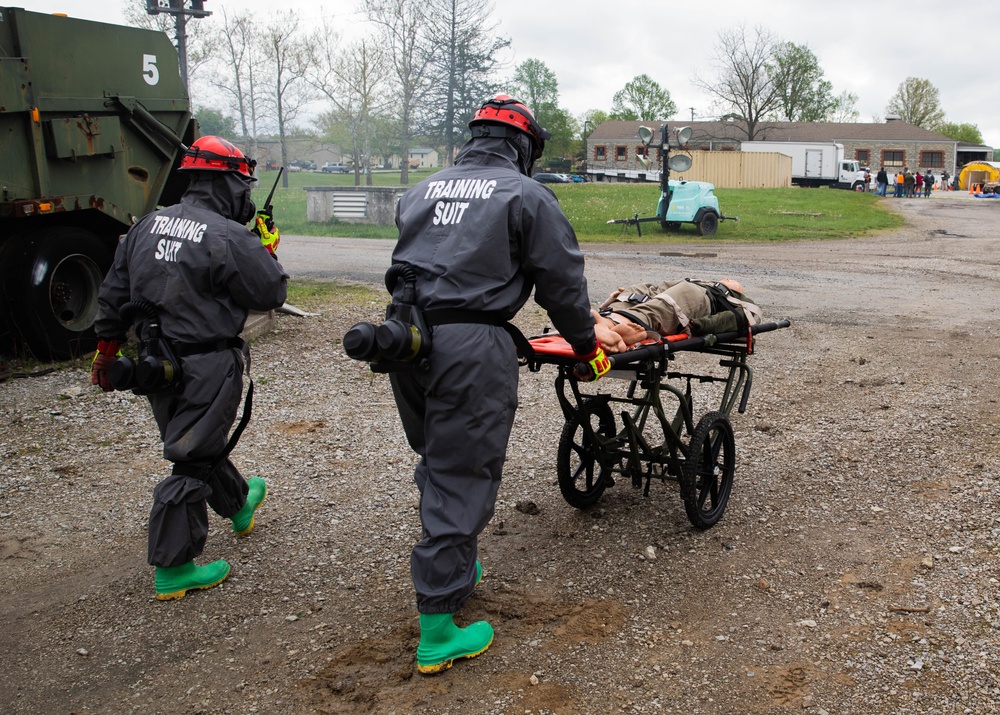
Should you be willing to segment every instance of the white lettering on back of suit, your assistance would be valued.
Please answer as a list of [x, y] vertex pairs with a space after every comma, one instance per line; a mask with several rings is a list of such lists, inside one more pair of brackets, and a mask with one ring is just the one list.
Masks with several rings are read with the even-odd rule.
[[179, 250], [185, 240], [200, 244], [208, 225], [189, 219], [160, 215], [153, 217], [149, 233], [154, 235], [167, 236], [180, 240], [170, 240], [162, 238], [158, 241], [154, 257], [159, 260], [176, 263]]
[[446, 181], [433, 181], [428, 183], [424, 199], [435, 201], [433, 225], [439, 225], [460, 224], [466, 210], [470, 205], [470, 201], [445, 201], [439, 199], [482, 199], [487, 200], [492, 196], [498, 181], [491, 179], [454, 179]]
[[150, 230], [150, 234], [163, 235], [200, 243], [207, 228], [207, 224], [197, 222], [189, 219], [159, 215], [153, 217], [153, 224]]
[[177, 241], [165, 239], [160, 239], [157, 244], [157, 248], [154, 257], [157, 259], [169, 262], [175, 262], [177, 259], [177, 254], [181, 246], [183, 245], [181, 241]]

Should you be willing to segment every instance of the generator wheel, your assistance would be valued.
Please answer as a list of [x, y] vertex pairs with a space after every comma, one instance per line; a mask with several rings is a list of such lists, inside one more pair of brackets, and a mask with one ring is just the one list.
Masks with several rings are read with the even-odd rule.
[[708, 529], [720, 519], [727, 505], [733, 483], [735, 468], [735, 440], [731, 423], [726, 415], [717, 410], [703, 416], [696, 427], [689, 443], [688, 457], [683, 466], [680, 482], [680, 491], [688, 517], [692, 524], [699, 529]]
[[719, 221], [718, 217], [713, 211], [706, 211], [698, 221], [696, 225], [699, 235], [706, 236], [711, 236], [716, 234]]
[[112, 262], [112, 250], [93, 233], [74, 227], [52, 227], [28, 237], [17, 237], [6, 241], [2, 273], [3, 288], [17, 336], [37, 358], [44, 360], [68, 359], [94, 349], [95, 342], [93, 325], [98, 313], [98, 294], [104, 276]]
[[563, 428], [557, 450], [557, 474], [559, 487], [564, 498], [572, 506], [579, 509], [585, 509], [596, 504], [610, 481], [610, 467], [602, 467], [598, 459], [598, 445], [588, 438], [583, 428], [582, 419], [588, 420], [595, 433], [611, 438], [616, 432], [614, 415], [606, 400], [588, 399], [583, 403], [580, 413], [567, 420]]

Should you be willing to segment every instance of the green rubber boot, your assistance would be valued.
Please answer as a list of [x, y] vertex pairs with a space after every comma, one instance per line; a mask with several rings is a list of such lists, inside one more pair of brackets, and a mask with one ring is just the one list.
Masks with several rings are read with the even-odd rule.
[[492, 626], [487, 621], [477, 621], [464, 628], [457, 626], [453, 620], [453, 614], [420, 614], [421, 635], [417, 651], [417, 667], [419, 672], [426, 675], [439, 673], [451, 667], [456, 658], [472, 658], [486, 651], [493, 641], [494, 633]]
[[247, 480], [249, 488], [245, 504], [231, 519], [233, 532], [240, 537], [248, 535], [252, 532], [255, 524], [254, 513], [266, 499], [267, 493], [267, 485], [263, 479], [255, 476]]
[[161, 600], [172, 600], [184, 597], [188, 590], [208, 589], [217, 585], [226, 579], [230, 571], [230, 564], [224, 560], [218, 560], [213, 562], [200, 566], [191, 561], [181, 565], [172, 567], [156, 567], [155, 583], [156, 591], [156, 599]]

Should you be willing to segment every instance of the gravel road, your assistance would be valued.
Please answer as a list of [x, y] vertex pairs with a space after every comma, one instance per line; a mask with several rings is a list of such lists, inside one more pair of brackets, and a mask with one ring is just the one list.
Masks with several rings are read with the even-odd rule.
[[[62, 365], [52, 374], [0, 383], [0, 713], [393, 713], [588, 714], [621, 713], [878, 715], [1000, 712], [1000, 520], [1000, 464], [996, 408], [1000, 368], [995, 288], [1000, 270], [1000, 203], [941, 194], [930, 199], [889, 201], [908, 221], [898, 232], [861, 240], [749, 245], [693, 241], [679, 246], [585, 246], [592, 299], [597, 303], [616, 285], [673, 276], [738, 277], [769, 319], [792, 318], [793, 328], [761, 336], [752, 363], [755, 381], [746, 414], [733, 414], [737, 451], [736, 486], [723, 520], [705, 532], [690, 527], [674, 483], [653, 481], [648, 498], [621, 478], [594, 509], [582, 513], [564, 502], [555, 481], [555, 453], [563, 421], [552, 389], [553, 369], [522, 373], [520, 404], [496, 516], [479, 542], [486, 575], [459, 620], [490, 619], [498, 633], [490, 651], [433, 679], [416, 676], [413, 659], [418, 633], [408, 569], [409, 548], [420, 533], [412, 465], [385, 380], [342, 356], [338, 338], [357, 319], [378, 319], [386, 298], [379, 286], [392, 243], [283, 237], [282, 260], [294, 275], [359, 282], [336, 303], [302, 303], [316, 318], [279, 316], [276, 329], [254, 343], [255, 416], [234, 456], [246, 474], [262, 474], [272, 486], [253, 535], [238, 541], [214, 514], [205, 559], [230, 559], [233, 574], [222, 586], [172, 602], [156, 602], [144, 550], [151, 489], [166, 472], [148, 407], [140, 397], [92, 390], [84, 361]], [[545, 316], [526, 308], [517, 321], [526, 332], [540, 332]], [[695, 384], [696, 409], [711, 410], [714, 392]], [[677, 361], [684, 370], [706, 365], [704, 356], [689, 354]]]

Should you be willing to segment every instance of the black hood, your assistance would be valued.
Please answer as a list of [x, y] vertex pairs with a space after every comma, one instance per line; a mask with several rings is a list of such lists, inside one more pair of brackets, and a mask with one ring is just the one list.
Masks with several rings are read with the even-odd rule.
[[192, 171], [189, 185], [181, 199], [182, 203], [187, 203], [208, 209], [225, 217], [244, 224], [252, 218], [256, 211], [250, 198], [252, 184], [244, 179], [241, 175], [232, 172]]
[[531, 153], [531, 141], [525, 134], [520, 136], [507, 138], [499, 137], [477, 137], [469, 140], [461, 149], [456, 157], [456, 164], [465, 163], [497, 163], [493, 161], [483, 161], [488, 157], [503, 160], [511, 164], [511, 168], [527, 176], [531, 176], [531, 169], [534, 162], [530, 159]]

